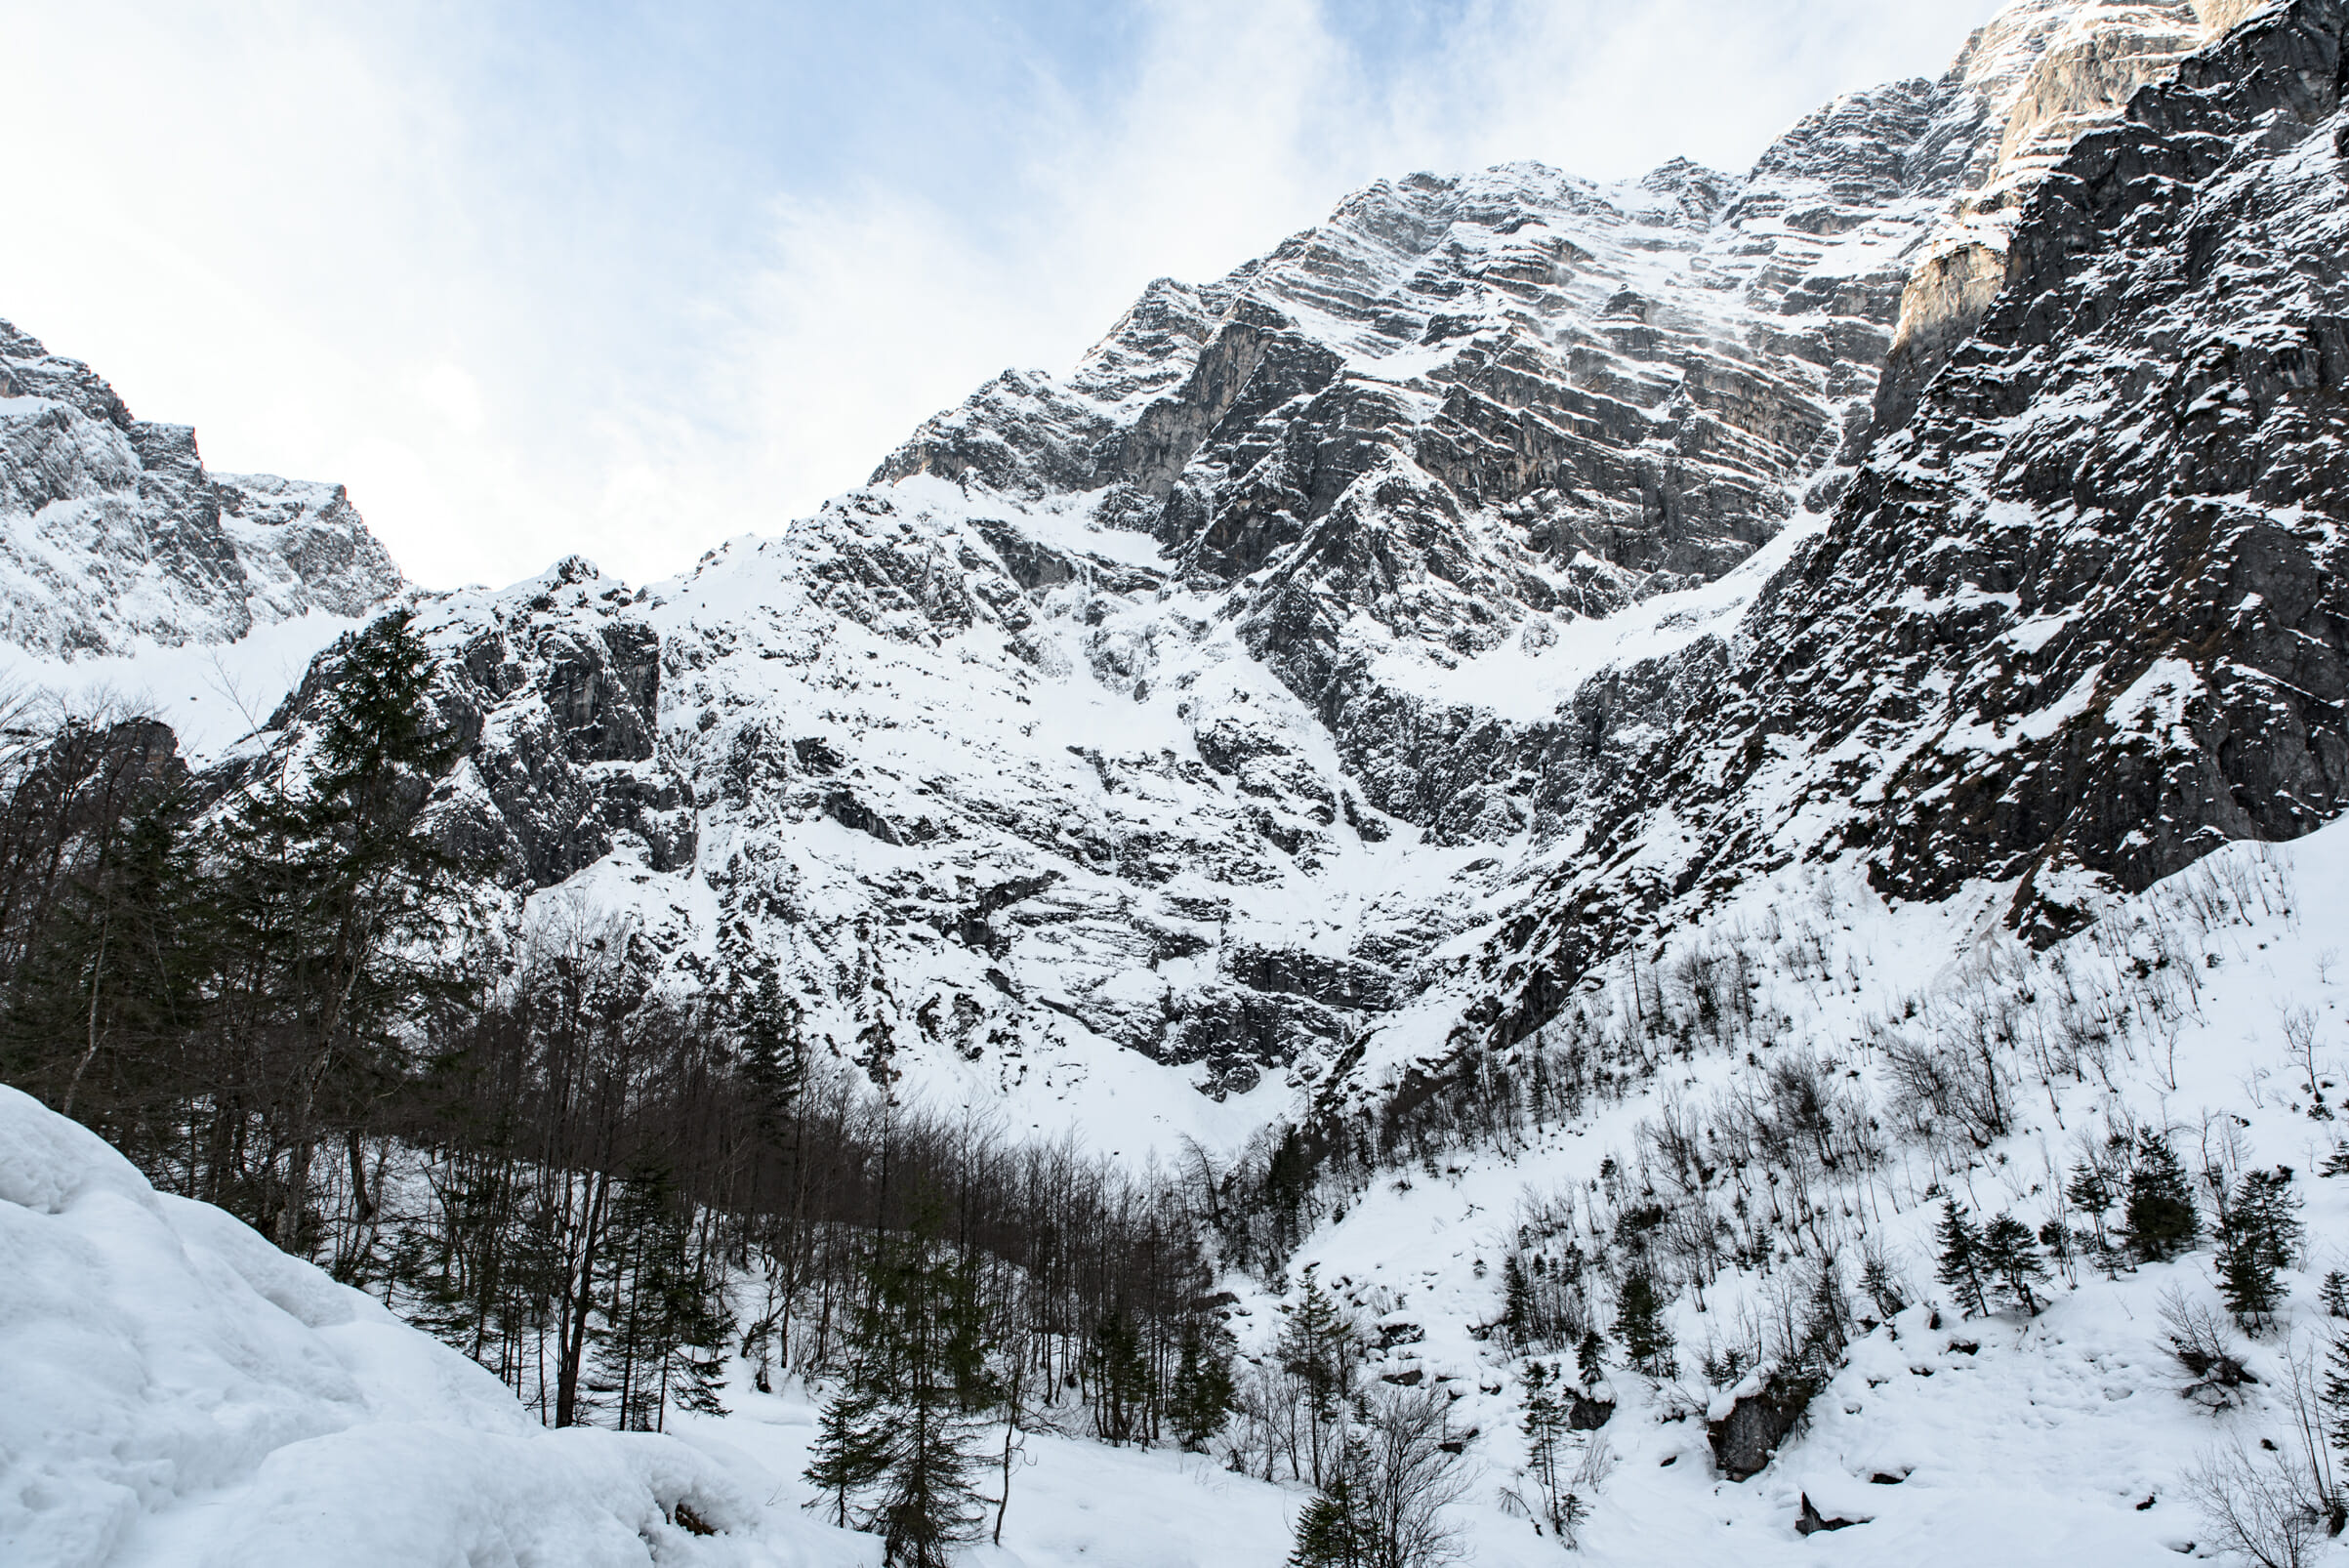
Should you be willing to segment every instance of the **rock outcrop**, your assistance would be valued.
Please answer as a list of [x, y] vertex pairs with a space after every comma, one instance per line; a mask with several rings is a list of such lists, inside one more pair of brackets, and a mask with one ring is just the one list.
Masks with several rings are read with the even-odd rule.
[[339, 486], [207, 472], [189, 427], [136, 421], [115, 392], [86, 364], [57, 356], [7, 321], [0, 321], [0, 640], [50, 657], [131, 652], [143, 642], [168, 646], [234, 641], [256, 627], [319, 610], [337, 616], [358, 616], [399, 591], [401, 576]]

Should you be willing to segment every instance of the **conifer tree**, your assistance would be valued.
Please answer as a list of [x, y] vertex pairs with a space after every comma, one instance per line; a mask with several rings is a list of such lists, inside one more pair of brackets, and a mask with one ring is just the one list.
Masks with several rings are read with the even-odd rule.
[[2185, 1170], [2165, 1139], [2149, 1130], [2140, 1132], [2129, 1170], [2128, 1188], [2123, 1207], [2123, 1237], [2138, 1262], [2164, 1261], [2191, 1248], [2200, 1229]]
[[1576, 1348], [1577, 1373], [1582, 1386], [1586, 1391], [1594, 1389], [1604, 1375], [1605, 1340], [1594, 1325], [1586, 1329]]
[[52, 913], [32, 931], [6, 1022], [13, 1043], [72, 1043], [78, 1048], [59, 1107], [73, 1116], [77, 1099], [101, 1107], [94, 1121], [118, 1143], [131, 1141], [131, 1128], [116, 1129], [103, 1106], [138, 1103], [160, 1085], [172, 1054], [198, 1022], [204, 1006], [203, 985], [213, 954], [209, 897], [194, 839], [185, 824], [185, 793], [174, 788], [155, 795], [128, 812], [117, 829], [102, 835], [91, 866], [65, 889]]
[[762, 1118], [772, 1132], [787, 1121], [800, 1093], [806, 1071], [801, 1007], [784, 990], [777, 969], [771, 959], [762, 959], [745, 979], [737, 977], [732, 1002], [745, 1075], [760, 1094]]
[[1330, 1439], [1351, 1393], [1360, 1347], [1358, 1331], [1352, 1319], [1320, 1284], [1312, 1267], [1306, 1268], [1302, 1298], [1279, 1341], [1278, 1351], [1283, 1369], [1300, 1382], [1309, 1418], [1308, 1433], [1311, 1462], [1317, 1485], [1327, 1479], [1327, 1468], [1338, 1453]]
[[469, 879], [485, 869], [447, 852], [422, 819], [432, 789], [460, 754], [455, 738], [439, 726], [429, 698], [436, 662], [402, 608], [380, 618], [340, 647], [332, 680], [312, 699], [320, 707], [316, 745], [307, 754], [282, 759], [283, 776], [250, 788], [227, 816], [219, 846], [225, 886], [223, 936], [236, 956], [230, 1027], [277, 1045], [285, 1058], [274, 1115], [284, 1145], [281, 1171], [259, 1215], [280, 1247], [307, 1253], [310, 1171], [330, 1096], [340, 1088], [354, 1093], [385, 1074], [398, 1022], [433, 996], [455, 996], [458, 979], [441, 957], [468, 902]]
[[1945, 1212], [1937, 1227], [1937, 1277], [1957, 1295], [1962, 1315], [1988, 1314], [1989, 1308], [1985, 1289], [1983, 1262], [1985, 1234], [1953, 1201], [1945, 1200]]
[[884, 1536], [886, 1561], [895, 1568], [945, 1568], [955, 1546], [971, 1535], [979, 1519], [974, 1401], [992, 1396], [985, 1364], [990, 1349], [973, 1271], [939, 1238], [939, 1207], [927, 1199], [917, 1204], [909, 1231], [877, 1241], [849, 1341], [847, 1374], [823, 1410], [807, 1479], [830, 1498], [837, 1520]]
[[852, 1515], [852, 1506], [886, 1473], [890, 1458], [890, 1433], [886, 1422], [886, 1389], [879, 1366], [861, 1354], [851, 1361], [843, 1380], [822, 1405], [804, 1477], [829, 1503], [834, 1524], [846, 1529], [861, 1515]]
[[2335, 1449], [2349, 1454], [2349, 1333], [2339, 1333], [2331, 1337], [2319, 1394], [2320, 1403], [2329, 1418], [2327, 1432]]
[[2046, 1268], [2039, 1255], [2030, 1228], [2010, 1213], [2000, 1213], [1982, 1230], [1978, 1248], [1977, 1273], [1998, 1281], [2029, 1316], [2035, 1316], [2040, 1307], [2032, 1287], [2034, 1282], [2045, 1278]]
[[1512, 1251], [1504, 1258], [1504, 1309], [1502, 1323], [1513, 1344], [1522, 1345], [1528, 1343], [1532, 1335], [1535, 1309], [1531, 1283], [1518, 1253]]
[[1561, 1461], [1569, 1428], [1569, 1415], [1556, 1385], [1563, 1380], [1542, 1361], [1527, 1361], [1521, 1375], [1524, 1389], [1521, 1422], [1528, 1452], [1526, 1474], [1535, 1495], [1523, 1501], [1560, 1541], [1570, 1540], [1576, 1520], [1569, 1512], [1571, 1498]]
[[1370, 1513], [1366, 1492], [1368, 1455], [1359, 1437], [1348, 1433], [1327, 1476], [1298, 1518], [1288, 1568], [1375, 1568], [1375, 1525]]
[[1862, 1290], [1883, 1319], [1889, 1320], [1897, 1316], [1908, 1304], [1903, 1295], [1900, 1281], [1895, 1277], [1891, 1264], [1880, 1253], [1872, 1251], [1864, 1259], [1861, 1283]]
[[2290, 1189], [2291, 1171], [2282, 1168], [2246, 1172], [2231, 1192], [2220, 1187], [2216, 1238], [2221, 1295], [2238, 1322], [2247, 1329], [2271, 1320], [2283, 1298], [2278, 1276], [2298, 1249], [2302, 1228], [2297, 1217], [2301, 1199]]
[[1093, 1392], [1098, 1431], [1115, 1445], [1136, 1438], [1149, 1389], [1149, 1370], [1136, 1325], [1119, 1302], [1100, 1319], [1087, 1348], [1087, 1365]]
[[1168, 1416], [1177, 1441], [1186, 1452], [1206, 1452], [1209, 1443], [1225, 1425], [1235, 1398], [1230, 1337], [1217, 1325], [1212, 1331], [1193, 1321], [1183, 1326], [1177, 1363], [1170, 1390]]
[[667, 1170], [645, 1165], [622, 1183], [615, 1207], [605, 1293], [605, 1325], [597, 1346], [595, 1391], [617, 1396], [616, 1421], [621, 1429], [664, 1430], [670, 1405], [708, 1415], [725, 1414], [719, 1397], [723, 1346], [731, 1337], [730, 1314], [692, 1256], [690, 1217], [681, 1207]]
[[1615, 1331], [1629, 1363], [1652, 1378], [1667, 1378], [1673, 1375], [1673, 1337], [1666, 1321], [1666, 1300], [1659, 1295], [1649, 1274], [1637, 1268], [1628, 1276], [1619, 1297]]

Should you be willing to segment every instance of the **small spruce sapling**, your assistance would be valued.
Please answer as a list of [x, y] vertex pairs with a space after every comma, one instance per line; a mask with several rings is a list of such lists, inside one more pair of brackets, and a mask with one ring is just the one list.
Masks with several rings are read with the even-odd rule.
[[2300, 1243], [2303, 1228], [2297, 1217], [2301, 1199], [2290, 1187], [2292, 1174], [2287, 1167], [2248, 1172], [2232, 1188], [2218, 1187], [2217, 1259], [2221, 1295], [2239, 1324], [2249, 1330], [2271, 1322], [2284, 1298], [2279, 1272], [2288, 1265]]
[[1882, 1321], [1890, 1322], [1909, 1305], [1889, 1262], [1881, 1253], [1872, 1250], [1864, 1259], [1861, 1281], [1861, 1288]]
[[1184, 1329], [1169, 1397], [1169, 1419], [1180, 1447], [1201, 1454], [1226, 1424], [1235, 1399], [1231, 1338], [1218, 1324], [1211, 1330], [1194, 1323]]
[[2318, 1402], [2326, 1419], [2325, 1431], [2335, 1449], [2349, 1454], [2349, 1334], [2337, 1334], [2328, 1341], [2326, 1364], [2318, 1393]]
[[1629, 1363], [1651, 1378], [1666, 1379], [1677, 1374], [1673, 1356], [1674, 1339], [1665, 1319], [1666, 1302], [1645, 1271], [1634, 1271], [1627, 1278], [1619, 1298], [1616, 1330]]
[[2008, 1293], [2028, 1316], [2036, 1316], [2040, 1307], [2033, 1288], [2033, 1283], [2045, 1277], [2046, 1269], [2037, 1251], [2034, 1238], [2028, 1226], [2008, 1213], [2000, 1213], [1982, 1230], [1978, 1264], [1982, 1274], [1991, 1277]]
[[1587, 1329], [1576, 1348], [1577, 1371], [1582, 1387], [1587, 1392], [1595, 1390], [1605, 1376], [1605, 1341], [1594, 1325]]
[[1289, 1568], [1375, 1568], [1376, 1530], [1366, 1494], [1368, 1456], [1359, 1437], [1348, 1434], [1328, 1477], [1298, 1519]]
[[2138, 1262], [2164, 1261], [2191, 1249], [2201, 1230], [2184, 1167], [2164, 1137], [2147, 1130], [2140, 1132], [2131, 1162], [2123, 1213], [2123, 1236]]
[[1945, 1211], [1937, 1228], [1937, 1277], [1955, 1293], [1963, 1316], [1988, 1315], [1983, 1267], [1984, 1232], [1952, 1201], [1945, 1201]]

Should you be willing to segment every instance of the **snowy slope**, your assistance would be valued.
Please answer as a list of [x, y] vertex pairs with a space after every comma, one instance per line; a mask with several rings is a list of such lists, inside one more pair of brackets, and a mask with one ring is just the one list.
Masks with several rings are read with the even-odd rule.
[[[2315, 1175], [2344, 1135], [2330, 1109], [2317, 1116], [2288, 1032], [2303, 1017], [2314, 1025], [2319, 1088], [2337, 1108], [2349, 1070], [2349, 824], [2335, 823], [2285, 847], [2235, 846], [2138, 895], [2109, 900], [2081, 934], [2038, 953], [2001, 934], [1996, 915], [2009, 887], [1979, 884], [1945, 904], [1887, 907], [1849, 864], [1772, 877], [1655, 956], [1648, 985], [1689, 953], [1744, 951], [1756, 962], [1749, 1030], [1664, 1057], [1630, 1094], [1509, 1152], [1457, 1151], [1377, 1182], [1301, 1249], [1292, 1271], [1311, 1265], [1372, 1323], [1411, 1325], [1424, 1337], [1381, 1353], [1375, 1375], [1421, 1375], [1452, 1387], [1496, 1485], [1522, 1464], [1514, 1357], [1485, 1327], [1501, 1316], [1501, 1260], [1537, 1209], [1580, 1198], [1582, 1246], [1601, 1252], [1609, 1218], [1641, 1196], [1613, 1194], [1601, 1169], [1641, 1167], [1641, 1129], [1696, 1107], [1708, 1121], [1730, 1093], [1793, 1057], [1822, 1058], [1850, 1098], [1834, 1109], [1882, 1128], [1882, 1159], [1808, 1194], [1823, 1222], [1787, 1222], [1772, 1275], [1733, 1270], [1674, 1305], [1682, 1376], [1659, 1384], [1616, 1367], [1608, 1378], [1621, 1406], [1601, 1433], [1619, 1462], [1586, 1540], [1589, 1560], [1629, 1565], [1691, 1561], [2135, 1562], [2213, 1548], [2180, 1483], [2201, 1456], [2233, 1440], [2288, 1442], [2285, 1363], [2342, 1329], [2317, 1302], [2320, 1278], [2349, 1264], [2349, 1179]], [[2179, 1395], [2180, 1377], [2164, 1346], [2160, 1298], [2172, 1289], [2219, 1309], [2208, 1248], [2108, 1280], [2089, 1267], [2051, 1282], [2047, 1311], [1964, 1320], [1935, 1276], [1933, 1228], [1946, 1194], [1975, 1213], [2086, 1226], [2059, 1190], [2081, 1151], [2130, 1124], [2167, 1130], [2190, 1170], [2292, 1167], [2309, 1238], [2278, 1325], [2245, 1346], [2260, 1384], [2240, 1410], [2217, 1413]], [[1708, 1451], [1705, 1417], [1724, 1414], [1727, 1394], [1697, 1376], [1700, 1350], [1758, 1340], [1777, 1300], [1819, 1258], [1818, 1234], [1840, 1249], [1845, 1288], [1856, 1289], [1862, 1234], [1883, 1247], [1914, 1305], [1857, 1339], [1847, 1364], [1771, 1467], [1742, 1484], [1724, 1478]], [[2016, 1128], [1965, 1160], [1937, 1160], [1925, 1140], [1899, 1130], [1884, 1043], [1909, 1017], [1955, 1020], [1986, 1002], [2001, 1010], [2013, 1034]], [[2059, 1060], [2048, 1084], [2029, 1058], [2077, 1008], [2098, 1009], [2114, 1025], [2105, 1059]], [[1494, 1508], [1488, 1487], [1476, 1511], [1476, 1562], [1554, 1562], [1555, 1547]], [[1619, 965], [1587, 1005], [1631, 1033], [1630, 970]], [[1846, 1534], [1804, 1540], [1793, 1529], [1803, 1494], [1825, 1513], [1872, 1521]], [[1260, 1295], [1247, 1302], [1258, 1349], [1268, 1346], [1279, 1303]], [[1694, 998], [1669, 980], [1644, 1006], [1690, 1018]], [[1726, 1215], [1733, 1183], [1723, 1175], [1705, 1196]]]
[[[88, 1132], [0, 1086], [0, 1559], [26, 1568], [299, 1564], [770, 1564], [805, 1568], [874, 1561], [873, 1544], [767, 1506], [762, 1487], [671, 1437], [579, 1429], [549, 1433], [485, 1371], [209, 1206], [156, 1193], [127, 1162]], [[719, 1534], [698, 1538], [676, 1524], [680, 1503]]]

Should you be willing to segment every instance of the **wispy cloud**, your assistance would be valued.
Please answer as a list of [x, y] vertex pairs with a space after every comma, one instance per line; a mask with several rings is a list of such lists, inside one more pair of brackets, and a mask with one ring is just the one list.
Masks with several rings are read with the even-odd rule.
[[423, 582], [514, 578], [572, 550], [638, 577], [675, 570], [728, 534], [770, 529], [861, 478], [919, 420], [1007, 365], [1065, 366], [1153, 275], [1213, 276], [1314, 221], [1344, 192], [1380, 176], [1529, 157], [1598, 176], [1628, 175], [1677, 153], [1740, 167], [1781, 127], [1834, 92], [1940, 69], [1994, 0], [1656, 0], [1634, 7], [1569, 0], [1142, 0], [1118, 8], [1040, 0], [991, 13], [946, 5], [617, 7], [587, 26], [575, 9], [526, 1], [408, 11], [213, 0], [176, 7], [11, 4], [0, 19], [21, 68], [0, 105], [12, 165], [12, 232], [0, 248], [0, 313], [101, 366], [144, 416], [194, 421], [214, 464], [343, 479], [407, 568]]

